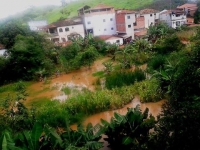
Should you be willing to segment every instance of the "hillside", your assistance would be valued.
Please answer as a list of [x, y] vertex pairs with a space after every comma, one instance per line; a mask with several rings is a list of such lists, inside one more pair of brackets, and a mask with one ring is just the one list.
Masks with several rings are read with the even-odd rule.
[[53, 10], [45, 15], [36, 17], [35, 19], [38, 20], [43, 19], [47, 19], [49, 23], [56, 21], [60, 19], [69, 18], [77, 15], [77, 9], [85, 5], [88, 5], [92, 7], [99, 4], [99, 3], [103, 3], [107, 5], [114, 6], [115, 8], [119, 8], [130, 9], [136, 10], [149, 7], [150, 8], [152, 8], [160, 10], [168, 8], [170, 8], [170, 1], [171, 1], [171, 7], [175, 7], [186, 2], [186, 0], [79, 0], [80, 1], [74, 2], [64, 7], [59, 7]]
[[151, 8], [159, 10], [173, 8], [186, 2], [188, 0], [78, 0], [80, 1], [73, 2], [65, 6], [58, 7], [54, 6], [42, 7], [33, 7], [22, 14], [19, 14], [11, 18], [15, 19], [20, 22], [26, 23], [31, 20], [41, 20], [45, 19], [46, 20], [50, 23], [67, 18], [77, 16], [77, 9], [85, 5], [88, 5], [92, 7], [101, 3], [108, 5], [113, 6], [116, 8], [137, 10], [145, 8]]

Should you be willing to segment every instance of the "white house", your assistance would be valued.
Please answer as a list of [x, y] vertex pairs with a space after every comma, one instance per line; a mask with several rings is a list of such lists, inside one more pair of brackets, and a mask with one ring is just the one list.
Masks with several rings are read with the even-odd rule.
[[167, 23], [170, 27], [175, 28], [176, 28], [187, 23], [186, 14], [184, 10], [182, 9], [175, 8], [177, 9], [173, 10], [164, 10], [160, 12], [160, 21]]
[[92, 36], [107, 35], [115, 35], [116, 33], [116, 25], [115, 12], [114, 7], [110, 6], [102, 5], [104, 4], [99, 4], [98, 6], [88, 9], [84, 12], [83, 18], [85, 26], [86, 32], [87, 33], [91, 33], [94, 35]]
[[30, 30], [34, 31], [38, 31], [43, 27], [49, 24], [47, 22], [46, 20], [42, 20], [40, 21], [32, 21], [28, 22], [28, 23]]
[[145, 24], [145, 28], [149, 28], [149, 26], [154, 25], [158, 22], [159, 18], [159, 11], [152, 9], [144, 9], [139, 12], [140, 17], [143, 16], [144, 18]]
[[81, 18], [75, 18], [73, 19], [68, 19], [56, 22], [51, 24], [47, 26], [48, 30], [49, 35], [50, 33], [49, 39], [54, 42], [56, 43], [60, 43], [67, 42], [69, 39], [70, 41], [71, 36], [80, 36], [84, 38], [85, 36], [84, 27]]
[[1, 49], [0, 52], [0, 57], [3, 56], [5, 56], [5, 54], [7, 50], [5, 49]]
[[120, 36], [120, 34], [124, 34], [128, 37], [132, 37], [130, 38], [134, 39], [134, 25], [136, 22], [135, 11], [125, 10], [116, 10], [116, 22], [117, 32]]
[[123, 45], [123, 38], [119, 36], [107, 35], [102, 35], [97, 37], [99, 37], [99, 38], [103, 40], [107, 43], [121, 45]]

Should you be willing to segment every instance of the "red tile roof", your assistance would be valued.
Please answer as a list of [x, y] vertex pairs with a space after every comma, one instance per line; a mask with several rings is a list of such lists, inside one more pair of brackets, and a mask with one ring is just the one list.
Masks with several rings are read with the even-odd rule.
[[97, 37], [99, 37], [99, 38], [105, 41], [109, 39], [116, 39], [121, 38], [119, 36], [109, 35], [101, 35]]
[[158, 13], [160, 11], [153, 9], [143, 9], [142, 11], [141, 9], [139, 13], [142, 14], [147, 14], [154, 13]]
[[188, 8], [197, 7], [197, 4], [191, 4], [187, 3], [185, 4], [184, 4], [180, 6], [176, 7], [179, 8]]
[[138, 32], [135, 32], [134, 35], [138, 37], [145, 36], [147, 33], [147, 29], [145, 29]]

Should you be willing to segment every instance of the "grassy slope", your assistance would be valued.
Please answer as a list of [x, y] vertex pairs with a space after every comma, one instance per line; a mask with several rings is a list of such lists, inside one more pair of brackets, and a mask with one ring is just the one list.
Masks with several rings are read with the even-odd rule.
[[[117, 8], [136, 9], [147, 6], [151, 4], [157, 0], [119, 0], [121, 1], [117, 0], [79, 0], [78, 2], [74, 2], [64, 7], [59, 7], [48, 13], [44, 16], [40, 16], [36, 18], [36, 20], [45, 19], [45, 18], [47, 19], [49, 23], [59, 20], [61, 18], [68, 18], [72, 17], [77, 16], [77, 9], [85, 5], [88, 5], [92, 7], [101, 3], [108, 5], [113, 6], [116, 8]], [[70, 15], [61, 14], [61, 11], [62, 9], [67, 11], [70, 12]]]
[[[138, 10], [138, 9], [147, 8], [151, 8], [159, 10], [168, 9], [170, 8], [170, 2], [172, 3], [171, 8], [173, 8], [186, 2], [188, 0], [79, 0], [79, 1], [71, 3], [65, 7], [61, 7], [49, 6], [47, 8], [41, 7], [34, 7], [26, 11], [23, 14], [19, 14], [12, 17], [14, 19], [25, 24], [29, 21], [32, 20], [41, 20], [45, 19], [46, 20], [50, 23], [66, 18], [70, 18], [76, 16], [77, 16], [77, 9], [85, 5], [88, 5], [92, 7], [97, 5], [101, 3], [108, 5], [113, 6], [116, 8]], [[61, 12], [62, 10], [69, 13], [66, 13], [62, 14]]]

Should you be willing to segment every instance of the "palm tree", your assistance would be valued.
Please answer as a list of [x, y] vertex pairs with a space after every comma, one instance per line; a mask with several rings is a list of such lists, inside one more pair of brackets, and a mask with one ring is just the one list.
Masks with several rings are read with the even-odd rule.
[[131, 66], [131, 55], [135, 53], [136, 51], [135, 47], [134, 47], [131, 45], [127, 45], [123, 48], [121, 49], [117, 49], [119, 50], [115, 52], [115, 56], [117, 53], [118, 56], [122, 56], [122, 59], [118, 60], [121, 62], [122, 66], [122, 68], [130, 68]]
[[150, 45], [148, 41], [144, 39], [140, 38], [136, 39], [134, 43], [133, 42], [133, 46], [138, 50], [136, 51], [140, 52], [144, 51], [150, 47]]

